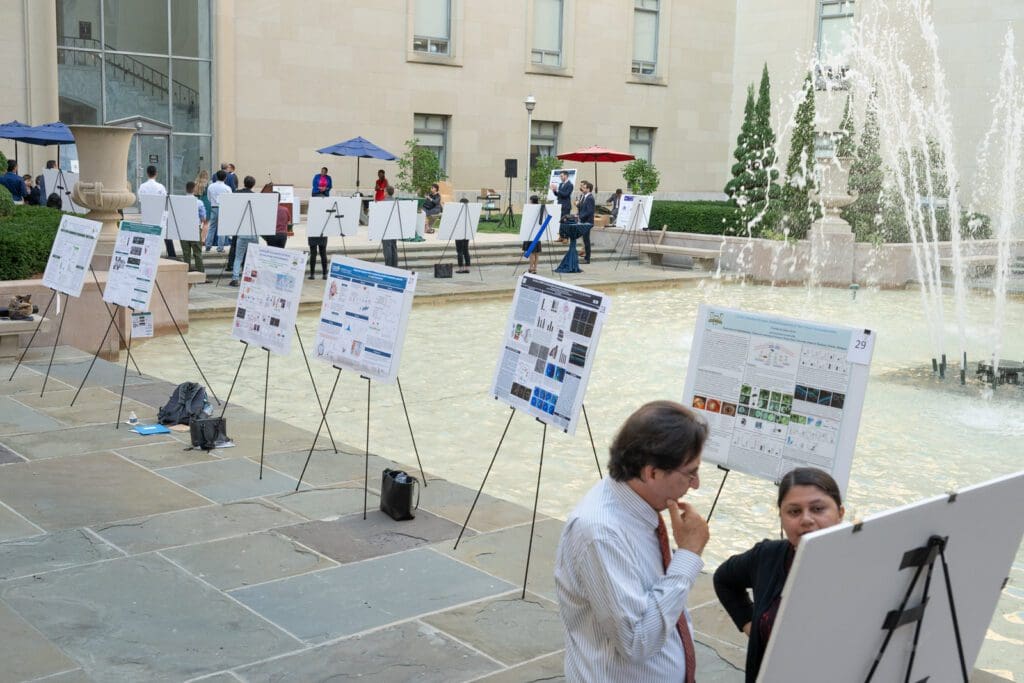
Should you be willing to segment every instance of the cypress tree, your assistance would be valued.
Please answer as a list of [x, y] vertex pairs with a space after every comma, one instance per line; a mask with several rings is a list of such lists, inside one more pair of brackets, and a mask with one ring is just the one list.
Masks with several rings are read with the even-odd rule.
[[803, 98], [796, 111], [794, 132], [792, 136], [786, 168], [786, 180], [782, 192], [782, 227], [789, 230], [789, 237], [799, 239], [805, 238], [812, 223], [819, 215], [820, 209], [817, 203], [811, 201], [810, 194], [816, 187], [815, 170], [815, 94], [812, 76], [808, 73], [803, 84]]
[[755, 101], [753, 84], [749, 84], [747, 92], [743, 122], [737, 141], [734, 157], [736, 161], [731, 168], [732, 177], [723, 189], [736, 208], [737, 227], [745, 228], [751, 216], [750, 211], [749, 193], [755, 182], [754, 171], [758, 146], [754, 139], [756, 122], [755, 117]]
[[779, 216], [778, 208], [770, 205], [781, 200], [781, 188], [778, 183], [779, 171], [775, 166], [776, 158], [775, 146], [776, 139], [771, 122], [771, 101], [769, 72], [764, 64], [754, 116], [755, 124], [754, 142], [757, 147], [754, 168], [754, 184], [749, 193], [752, 219], [759, 219], [758, 225], [753, 227], [753, 231], [759, 234], [774, 230]]
[[880, 136], [876, 97], [873, 93], [867, 100], [864, 123], [859, 144], [854, 152], [854, 161], [850, 169], [849, 189], [859, 192], [858, 198], [843, 211], [842, 216], [852, 225], [857, 241], [871, 241], [880, 237], [881, 213], [882, 209], [881, 202], [885, 170], [880, 151]]
[[851, 111], [851, 104], [852, 96], [848, 95], [845, 105], [838, 133], [836, 135], [836, 156], [841, 158], [846, 157], [854, 157], [856, 148], [855, 134], [853, 118]]

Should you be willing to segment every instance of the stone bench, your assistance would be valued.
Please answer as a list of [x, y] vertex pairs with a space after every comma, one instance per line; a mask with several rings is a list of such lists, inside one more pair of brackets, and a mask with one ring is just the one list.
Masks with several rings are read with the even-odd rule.
[[[994, 254], [986, 254], [982, 255], [962, 256], [960, 261], [966, 275], [973, 276], [989, 274], [998, 263], [998, 255]], [[953, 276], [954, 261], [952, 257], [944, 257], [939, 259], [940, 270], [943, 275]]]
[[19, 349], [19, 335], [35, 331], [36, 327], [40, 325], [40, 332], [49, 332], [51, 320], [44, 318], [41, 325], [37, 313], [32, 320], [11, 320], [7, 318], [0, 318], [0, 359], [17, 357]]
[[638, 249], [640, 254], [647, 257], [651, 265], [663, 265], [663, 256], [668, 255], [689, 256], [696, 264], [700, 264], [704, 270], [715, 270], [721, 252], [716, 249], [709, 249], [658, 244], [638, 244]]
[[189, 271], [186, 275], [186, 280], [189, 286], [206, 283], [207, 277], [205, 273], [197, 271]]

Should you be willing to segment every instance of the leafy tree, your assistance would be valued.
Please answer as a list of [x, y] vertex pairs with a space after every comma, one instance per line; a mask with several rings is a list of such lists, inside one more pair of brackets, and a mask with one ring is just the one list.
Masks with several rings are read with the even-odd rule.
[[650, 195], [656, 191], [660, 183], [660, 173], [653, 164], [643, 159], [633, 159], [623, 168], [622, 175], [631, 192], [642, 195]]
[[[882, 213], [883, 209], [882, 201], [885, 170], [880, 150], [880, 135], [876, 96], [872, 93], [867, 101], [863, 128], [861, 134], [860, 143], [855, 150], [849, 178], [849, 189], [858, 193], [857, 199], [842, 211], [842, 216], [852, 227], [857, 241], [877, 241], [881, 236]], [[901, 215], [899, 219], [900, 223], [906, 222]], [[889, 223], [892, 218], [891, 214], [885, 222]]]
[[748, 155], [753, 148], [754, 122], [754, 109], [755, 105], [753, 84], [748, 85], [746, 103], [744, 109], [744, 117], [740, 132], [737, 138], [737, 145], [733, 155], [736, 161], [731, 168], [731, 178], [725, 186], [724, 191], [735, 204], [736, 197], [741, 194], [743, 190], [747, 185], [745, 176], [748, 170]]
[[812, 223], [820, 214], [820, 208], [817, 202], [812, 201], [810, 195], [816, 187], [815, 170], [815, 93], [812, 75], [808, 72], [803, 85], [803, 98], [797, 109], [795, 116], [795, 123], [786, 170], [786, 181], [782, 191], [781, 211], [782, 215], [782, 229], [789, 229], [789, 237], [799, 239], [805, 238]]
[[442, 180], [447, 177], [439, 162], [437, 155], [428, 148], [420, 146], [417, 137], [405, 141], [406, 152], [398, 159], [399, 172], [397, 176], [397, 189], [423, 196], [428, 193], [431, 185]]
[[552, 171], [562, 168], [563, 161], [554, 156], [541, 155], [537, 157], [532, 168], [530, 170], [530, 189], [535, 192], [542, 193], [541, 197], [542, 201], [546, 195], [546, 191], [549, 187], [551, 180], [550, 181]]

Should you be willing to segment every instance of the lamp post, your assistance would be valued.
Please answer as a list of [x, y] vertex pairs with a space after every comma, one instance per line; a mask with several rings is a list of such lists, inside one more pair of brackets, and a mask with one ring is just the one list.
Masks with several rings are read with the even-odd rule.
[[524, 103], [528, 116], [527, 139], [526, 162], [524, 168], [524, 203], [529, 202], [529, 194], [530, 168], [532, 141], [532, 113], [536, 105], [536, 99], [533, 95], [529, 95], [525, 98]]

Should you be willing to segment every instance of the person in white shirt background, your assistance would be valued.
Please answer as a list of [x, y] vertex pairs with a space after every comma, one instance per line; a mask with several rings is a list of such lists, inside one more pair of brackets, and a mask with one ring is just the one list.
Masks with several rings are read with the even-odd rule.
[[[162, 196], [166, 197], [168, 193], [164, 185], [157, 181], [157, 168], [153, 165], [149, 165], [146, 170], [147, 176], [147, 180], [139, 186], [137, 193], [140, 197], [146, 195]], [[164, 240], [166, 248], [167, 257], [173, 259], [177, 258], [174, 243], [172, 239], [168, 238]]]
[[215, 180], [207, 189], [207, 197], [211, 206], [209, 221], [209, 228], [205, 242], [205, 249], [208, 253], [212, 246], [216, 245], [218, 253], [223, 253], [226, 239], [222, 238], [218, 239], [219, 197], [223, 194], [233, 192], [224, 182], [227, 176], [226, 170], [221, 170], [216, 173]]
[[[690, 488], [698, 488], [701, 453], [709, 428], [700, 416], [679, 403], [663, 400], [644, 404], [624, 422], [610, 448], [609, 475], [592, 488], [566, 520], [556, 555], [554, 579], [565, 640], [565, 676], [568, 681], [627, 681], [635, 683], [694, 680], [696, 666], [691, 623], [685, 608], [688, 595], [703, 567], [701, 555], [709, 538], [708, 525], [690, 504], [680, 500]], [[678, 548], [673, 554], [661, 512], [668, 509], [672, 535]]]

